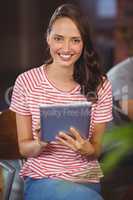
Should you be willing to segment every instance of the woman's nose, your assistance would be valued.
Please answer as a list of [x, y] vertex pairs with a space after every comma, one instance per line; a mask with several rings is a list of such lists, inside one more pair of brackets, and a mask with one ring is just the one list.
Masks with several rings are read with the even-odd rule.
[[65, 51], [69, 51], [71, 48], [70, 42], [68, 41], [64, 41], [63, 46], [63, 50]]

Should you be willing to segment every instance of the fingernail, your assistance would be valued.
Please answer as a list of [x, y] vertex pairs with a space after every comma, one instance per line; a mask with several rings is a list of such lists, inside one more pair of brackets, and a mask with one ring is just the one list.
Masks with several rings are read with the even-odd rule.
[[64, 133], [60, 131], [59, 134], [60, 135], [62, 135]]

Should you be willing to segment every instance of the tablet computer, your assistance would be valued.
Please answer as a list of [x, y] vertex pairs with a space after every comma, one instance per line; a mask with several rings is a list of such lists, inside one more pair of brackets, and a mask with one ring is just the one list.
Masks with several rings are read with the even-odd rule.
[[91, 102], [85, 102], [76, 102], [65, 104], [44, 104], [40, 105], [40, 114], [41, 134], [41, 140], [47, 142], [54, 141], [56, 136], [61, 131], [65, 132], [66, 134], [69, 132], [69, 128], [72, 127], [76, 128], [80, 133], [82, 137], [87, 138], [89, 135], [89, 131], [91, 116]]

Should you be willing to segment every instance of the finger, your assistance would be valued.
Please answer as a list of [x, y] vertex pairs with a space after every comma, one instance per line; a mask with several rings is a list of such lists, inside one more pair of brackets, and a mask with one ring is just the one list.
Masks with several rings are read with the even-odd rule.
[[35, 131], [35, 135], [40, 141], [40, 130], [41, 132], [40, 122], [38, 120], [34, 133]]
[[34, 133], [35, 139], [39, 144], [41, 140], [40, 136], [41, 138], [40, 134], [40, 130], [39, 129], [35, 129]]
[[41, 129], [40, 124], [37, 124], [36, 129], [35, 127], [35, 132], [40, 132]]
[[75, 144], [75, 146], [78, 152], [80, 150], [82, 145], [81, 144], [80, 142], [76, 141]]
[[56, 137], [56, 139], [57, 139], [64, 144], [72, 148], [72, 149], [77, 151], [77, 150], [81, 149], [82, 143], [81, 145], [81, 141], [80, 143], [79, 141], [74, 139], [70, 136], [69, 136], [66, 134], [62, 132], [59, 132], [59, 136]]
[[36, 132], [34, 135], [35, 137], [34, 138], [36, 142], [40, 144], [41, 141], [40, 138]]
[[36, 127], [35, 132], [39, 133], [37, 132], [40, 132], [41, 128], [37, 128]]
[[45, 141], [42, 141], [40, 137], [40, 133], [38, 132], [34, 132], [34, 136], [36, 136], [34, 138], [38, 144], [40, 144], [44, 146], [46, 146], [44, 145], [49, 143]]
[[60, 137], [56, 136], [57, 142], [60, 144], [62, 144], [69, 147], [73, 150], [76, 151], [76, 148], [66, 140], [65, 140]]
[[38, 121], [37, 124], [38, 127], [40, 127], [40, 121]]
[[59, 137], [61, 137], [63, 139], [68, 141], [68, 142], [73, 144], [75, 141], [75, 140], [69, 133], [59, 132]]
[[74, 138], [80, 142], [81, 140], [82, 142], [82, 138], [78, 130], [73, 127], [69, 127], [71, 128], [69, 129], [71, 133], [72, 134], [74, 135], [72, 136], [76, 137]]
[[40, 132], [37, 130], [35, 130], [34, 133], [35, 139], [40, 141]]
[[41, 146], [42, 147], [46, 147], [49, 143], [48, 142], [44, 142], [40, 141], [39, 143]]
[[40, 125], [40, 121], [38, 121], [36, 125], [35, 130], [36, 132], [40, 132], [41, 126]]

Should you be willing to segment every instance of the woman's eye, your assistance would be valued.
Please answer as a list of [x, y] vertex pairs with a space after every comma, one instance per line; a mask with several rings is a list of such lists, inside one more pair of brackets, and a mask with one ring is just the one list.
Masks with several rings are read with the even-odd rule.
[[76, 44], [78, 44], [82, 41], [79, 39], [73, 39], [72, 42]]
[[64, 40], [60, 37], [54, 37], [54, 40], [58, 42]]

